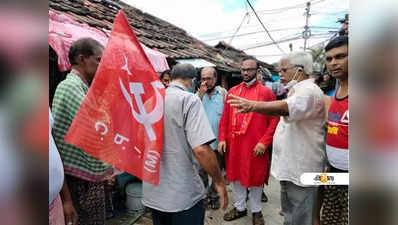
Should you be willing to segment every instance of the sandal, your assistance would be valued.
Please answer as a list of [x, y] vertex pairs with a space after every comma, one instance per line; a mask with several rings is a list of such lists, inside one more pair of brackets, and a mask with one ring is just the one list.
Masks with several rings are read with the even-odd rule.
[[252, 224], [255, 225], [265, 225], [265, 223], [261, 210], [260, 212], [254, 213], [252, 215]]
[[219, 209], [220, 207], [220, 203], [219, 199], [212, 199], [214, 200], [210, 200], [208, 205], [210, 209], [215, 210]]
[[268, 197], [264, 194], [266, 193], [262, 192], [261, 201], [262, 202], [266, 203], [267, 201], [268, 203]]
[[203, 204], [205, 209], [209, 209], [209, 204], [210, 202], [208, 198], [207, 197], [203, 199]]
[[238, 219], [247, 215], [247, 210], [245, 210], [241, 212], [239, 211], [234, 207], [234, 208], [225, 214], [223, 218], [226, 221], [232, 221]]

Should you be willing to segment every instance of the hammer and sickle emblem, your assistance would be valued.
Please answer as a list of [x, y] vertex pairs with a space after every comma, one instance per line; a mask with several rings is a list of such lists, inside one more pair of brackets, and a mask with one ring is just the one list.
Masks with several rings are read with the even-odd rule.
[[150, 141], [156, 141], [156, 135], [151, 125], [157, 122], [162, 118], [163, 114], [163, 109], [164, 101], [158, 89], [163, 89], [164, 87], [160, 81], [154, 81], [150, 83], [155, 91], [156, 97], [156, 104], [154, 108], [151, 112], [146, 112], [144, 105], [142, 101], [141, 95], [144, 94], [144, 89], [142, 83], [138, 82], [129, 82], [131, 95], [133, 94], [137, 104], [139, 112], [135, 112], [132, 102], [132, 98], [123, 84], [121, 79], [119, 77], [120, 86], [123, 94], [130, 106], [134, 117], [139, 123], [143, 124]]

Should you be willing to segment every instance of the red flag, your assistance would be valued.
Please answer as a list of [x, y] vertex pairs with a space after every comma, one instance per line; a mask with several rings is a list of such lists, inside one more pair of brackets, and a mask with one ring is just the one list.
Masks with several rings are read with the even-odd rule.
[[130, 26], [123, 11], [119, 11], [115, 19], [108, 45], [104, 51], [93, 82], [64, 140], [82, 149], [92, 156], [128, 173], [138, 177], [144, 181], [157, 185], [159, 180], [159, 167], [163, 138], [163, 119], [165, 90]]

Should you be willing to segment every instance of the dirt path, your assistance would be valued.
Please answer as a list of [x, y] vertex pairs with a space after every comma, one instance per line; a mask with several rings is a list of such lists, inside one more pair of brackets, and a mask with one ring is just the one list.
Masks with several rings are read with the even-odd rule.
[[[283, 217], [279, 215], [280, 207], [280, 188], [279, 184], [275, 179], [271, 177], [269, 186], [265, 186], [265, 192], [268, 198], [268, 202], [261, 205], [263, 206], [262, 210], [266, 224], [267, 225], [283, 225]], [[205, 225], [251, 225], [251, 214], [235, 221], [227, 222], [223, 220], [223, 216], [225, 212], [221, 210], [207, 210], [206, 212]], [[146, 215], [134, 224], [136, 225], [152, 225], [151, 219]], [[233, 207], [233, 197], [232, 188], [230, 184], [227, 188], [230, 201], [227, 211]]]

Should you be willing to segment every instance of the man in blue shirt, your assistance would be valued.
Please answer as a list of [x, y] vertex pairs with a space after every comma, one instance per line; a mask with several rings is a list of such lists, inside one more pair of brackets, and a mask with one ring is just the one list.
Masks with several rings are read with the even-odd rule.
[[[223, 111], [224, 103], [225, 98], [228, 92], [223, 88], [219, 86], [216, 86], [217, 78], [217, 73], [214, 67], [205, 67], [201, 69], [200, 74], [201, 82], [199, 90], [197, 93], [201, 100], [203, 104], [204, 108], [212, 129], [217, 139], [209, 145], [214, 151], [217, 157], [220, 169], [225, 168], [223, 156], [220, 155], [217, 150], [218, 142], [218, 131], [220, 118]], [[208, 188], [208, 175], [202, 169], [200, 172], [201, 177], [206, 188], [208, 189], [207, 194], [207, 204], [208, 208], [213, 209], [217, 209], [220, 207], [219, 198], [215, 189], [214, 183], [212, 182], [211, 186]]]

